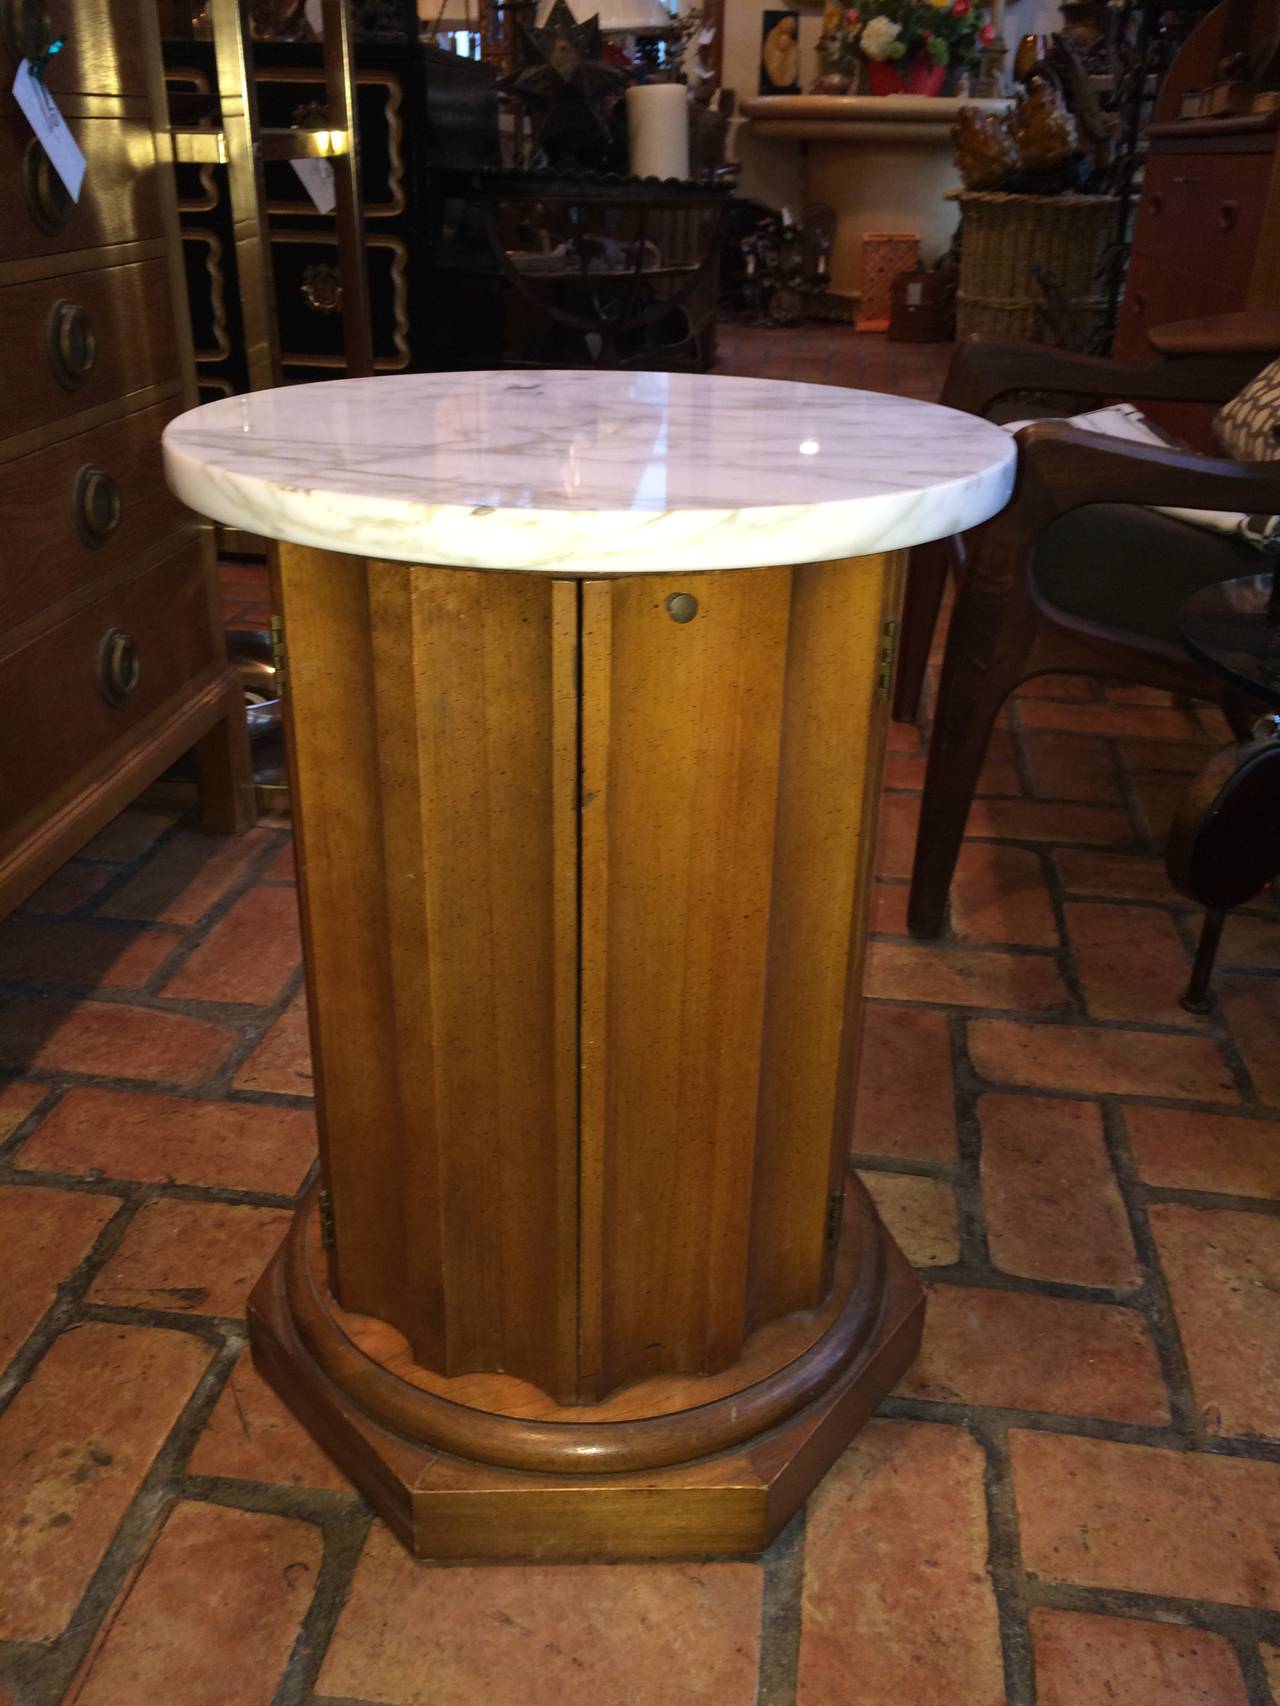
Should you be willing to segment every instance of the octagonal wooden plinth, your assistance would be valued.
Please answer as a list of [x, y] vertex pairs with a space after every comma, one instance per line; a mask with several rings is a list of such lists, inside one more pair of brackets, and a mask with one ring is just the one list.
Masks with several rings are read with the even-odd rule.
[[[323, 1254], [314, 1232], [314, 1194], [250, 1298], [249, 1323], [255, 1365], [414, 1555], [440, 1559], [579, 1559], [757, 1553], [775, 1537], [915, 1357], [925, 1312], [922, 1286], [882, 1228], [859, 1182], [853, 1177], [832, 1296], [823, 1310], [790, 1319], [753, 1336], [738, 1363], [716, 1376], [639, 1383], [598, 1406], [561, 1407], [514, 1379], [444, 1380], [413, 1364], [383, 1324], [344, 1315], [326, 1291]], [[647, 1461], [648, 1466], [585, 1474], [579, 1463]], [[504, 1409], [485, 1409], [459, 1401], [456, 1392], [486, 1393]], [[526, 1469], [465, 1454], [467, 1439], [488, 1456], [528, 1462]]]

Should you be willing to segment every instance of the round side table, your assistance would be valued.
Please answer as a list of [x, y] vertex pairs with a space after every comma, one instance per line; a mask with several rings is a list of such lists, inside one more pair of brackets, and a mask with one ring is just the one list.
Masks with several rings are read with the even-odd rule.
[[194, 510], [279, 541], [275, 571], [321, 1155], [320, 1182], [251, 1299], [250, 1331], [259, 1369], [410, 1548], [422, 1556], [567, 1558], [751, 1552], [768, 1544], [916, 1354], [923, 1293], [847, 1165], [883, 736], [904, 548], [981, 523], [1008, 499], [1016, 449], [1000, 428], [919, 402], [828, 387], [676, 374], [518, 371], [357, 379], [237, 396], [192, 411], [164, 434], [169, 482]]

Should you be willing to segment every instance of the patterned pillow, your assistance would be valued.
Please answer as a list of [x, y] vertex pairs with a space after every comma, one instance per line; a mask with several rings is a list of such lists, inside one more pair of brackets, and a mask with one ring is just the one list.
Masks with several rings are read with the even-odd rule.
[[1221, 408], [1213, 423], [1214, 438], [1224, 454], [1237, 461], [1259, 461], [1280, 459], [1280, 359], [1265, 368], [1238, 394]]

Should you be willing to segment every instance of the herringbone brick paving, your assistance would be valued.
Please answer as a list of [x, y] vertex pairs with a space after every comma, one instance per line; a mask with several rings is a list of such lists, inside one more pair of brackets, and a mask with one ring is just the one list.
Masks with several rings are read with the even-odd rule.
[[[1046, 679], [1015, 699], [996, 733], [955, 886], [950, 934], [934, 946], [910, 942], [903, 913], [926, 736], [893, 728], [868, 979], [866, 1059], [852, 1148], [882, 1213], [932, 1291], [919, 1363], [762, 1562], [537, 1567], [414, 1565], [255, 1376], [245, 1353], [244, 1299], [305, 1179], [315, 1147], [287, 819], [270, 820], [232, 844], [204, 837], [166, 808], [135, 807], [99, 836], [0, 931], [0, 1653], [0, 1706], [351, 1706], [1033, 1706], [1274, 1706], [1280, 1691], [1280, 923], [1266, 898], [1228, 926], [1213, 1013], [1195, 1020], [1177, 1005], [1198, 919], [1167, 887], [1159, 846], [1178, 789], [1225, 734], [1216, 713], [1137, 689]], [[945, 353], [824, 329], [727, 336], [728, 367], [935, 394]], [[261, 574], [229, 570], [227, 612], [240, 623], [262, 620]]]

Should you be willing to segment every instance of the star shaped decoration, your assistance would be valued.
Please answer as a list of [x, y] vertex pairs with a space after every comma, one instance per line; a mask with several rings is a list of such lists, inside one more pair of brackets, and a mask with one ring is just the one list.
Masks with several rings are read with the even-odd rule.
[[556, 0], [543, 26], [520, 25], [519, 36], [523, 66], [500, 84], [526, 103], [535, 119], [531, 148], [533, 156], [542, 154], [552, 163], [568, 161], [594, 165], [613, 142], [611, 108], [629, 80], [627, 72], [603, 59], [603, 43], [597, 15], [580, 24], [565, 0]]

